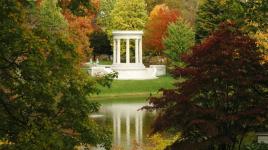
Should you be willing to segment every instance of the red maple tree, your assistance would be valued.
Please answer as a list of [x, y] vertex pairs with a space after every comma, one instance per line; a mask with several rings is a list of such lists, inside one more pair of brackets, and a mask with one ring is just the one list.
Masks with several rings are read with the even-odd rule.
[[268, 63], [261, 63], [263, 59], [261, 54], [257, 49], [255, 41], [239, 32], [236, 26], [230, 23], [221, 25], [219, 29], [201, 44], [196, 46], [192, 49], [192, 53], [184, 54], [183, 59], [187, 65], [185, 68], [176, 68], [173, 73], [175, 78], [183, 77], [185, 80], [175, 84], [175, 88], [170, 90], [163, 90], [163, 96], [159, 98], [153, 97], [149, 98], [152, 105], [144, 108], [159, 110], [159, 115], [154, 124], [154, 132], [161, 131], [171, 128], [176, 130], [182, 133], [182, 138], [178, 140], [169, 147], [170, 149], [205, 150], [209, 149], [214, 150], [232, 150], [236, 147], [240, 150], [243, 139], [248, 132], [264, 129], [268, 122], [268, 67]]

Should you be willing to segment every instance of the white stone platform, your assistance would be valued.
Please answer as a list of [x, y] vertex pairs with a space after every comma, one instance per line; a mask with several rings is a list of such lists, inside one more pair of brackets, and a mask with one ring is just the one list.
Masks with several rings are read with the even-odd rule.
[[158, 71], [154, 68], [146, 68], [144, 67], [146, 66], [137, 64], [139, 65], [132, 64], [134, 65], [127, 64], [129, 65], [123, 64], [119, 64], [121, 65], [112, 65], [111, 68], [113, 71], [118, 72], [118, 78], [116, 79], [123, 80], [144, 80], [153, 79], [157, 79], [156, 75], [156, 71]]
[[155, 76], [157, 73], [157, 69], [155, 68], [145, 68], [145, 66], [139, 65], [126, 65], [122, 64], [120, 65], [98, 65], [90, 68], [88, 71], [92, 76], [102, 76], [110, 73], [117, 72], [118, 74], [118, 80], [142, 80], [157, 79], [157, 77]]

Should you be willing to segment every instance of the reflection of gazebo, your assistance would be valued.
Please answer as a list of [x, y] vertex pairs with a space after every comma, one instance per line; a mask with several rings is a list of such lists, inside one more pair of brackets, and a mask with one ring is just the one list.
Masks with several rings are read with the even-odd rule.
[[[114, 42], [113, 49], [113, 64], [111, 67], [111, 69], [117, 72], [118, 72], [118, 79], [152, 79], [156, 78], [156, 69], [154, 68], [145, 68], [142, 61], [142, 39], [143, 31], [114, 31], [113, 34], [113, 44]], [[134, 39], [135, 43], [135, 53], [134, 51], [135, 57], [135, 62], [131, 62], [130, 55], [130, 44]], [[126, 52], [125, 59], [127, 61], [123, 62], [121, 60], [121, 54], [122, 50], [121, 41], [125, 41], [126, 45], [125, 47]]]

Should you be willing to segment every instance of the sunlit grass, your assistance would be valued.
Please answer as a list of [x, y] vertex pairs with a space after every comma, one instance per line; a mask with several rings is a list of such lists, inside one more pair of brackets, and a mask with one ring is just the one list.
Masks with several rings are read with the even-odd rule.
[[141, 97], [148, 96], [151, 94], [157, 94], [158, 90], [162, 88], [172, 88], [175, 80], [170, 76], [162, 76], [157, 79], [151, 80], [114, 80], [111, 88], [103, 87], [99, 88], [101, 89], [101, 93], [98, 95], [93, 96], [97, 98], [100, 97], [126, 97], [124, 96], [131, 97]]

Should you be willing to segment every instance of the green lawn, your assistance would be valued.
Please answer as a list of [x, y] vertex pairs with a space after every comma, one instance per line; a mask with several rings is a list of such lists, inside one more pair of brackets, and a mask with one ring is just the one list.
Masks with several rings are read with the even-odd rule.
[[[174, 81], [175, 81], [171, 76], [167, 75], [168, 76], [163, 76], [153, 80], [114, 80], [111, 88], [101, 87], [100, 86], [101, 92], [99, 95], [95, 95], [91, 96], [95, 99], [99, 99], [106, 98], [112, 99], [120, 97], [147, 97], [151, 94], [157, 94], [158, 90], [162, 88], [172, 88], [173, 86]], [[100, 61], [101, 66], [102, 65], [110, 65], [113, 63], [110, 61], [103, 61], [104, 60]], [[84, 67], [86, 68], [83, 68], [84, 71], [87, 71], [88, 68]]]
[[94, 98], [109, 97], [126, 97], [124, 96], [130, 97], [128, 96], [139, 97], [148, 96], [151, 94], [149, 93], [156, 94], [159, 89], [162, 88], [172, 88], [175, 80], [172, 77], [168, 76], [162, 76], [157, 79], [151, 80], [114, 80], [111, 88], [107, 88], [101, 87], [101, 93], [98, 95], [93, 96]]

